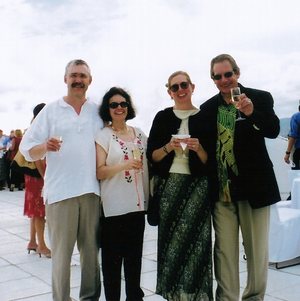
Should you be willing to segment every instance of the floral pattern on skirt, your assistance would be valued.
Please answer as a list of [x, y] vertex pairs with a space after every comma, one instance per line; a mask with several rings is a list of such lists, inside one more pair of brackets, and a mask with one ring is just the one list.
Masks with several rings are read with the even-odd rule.
[[161, 190], [160, 209], [160, 223], [158, 229], [158, 264], [156, 293], [169, 300], [180, 301], [178, 300], [191, 301], [206, 301], [213, 300], [212, 287], [212, 250], [211, 227], [211, 214], [210, 205], [208, 201], [208, 185], [206, 177], [195, 178], [189, 175], [171, 173], [168, 179], [160, 179], [157, 189]]
[[42, 195], [42, 191], [44, 183], [43, 179], [41, 178], [32, 177], [28, 175], [25, 175], [25, 196], [24, 211], [24, 215], [28, 216], [29, 218], [36, 217], [45, 217], [45, 207]]

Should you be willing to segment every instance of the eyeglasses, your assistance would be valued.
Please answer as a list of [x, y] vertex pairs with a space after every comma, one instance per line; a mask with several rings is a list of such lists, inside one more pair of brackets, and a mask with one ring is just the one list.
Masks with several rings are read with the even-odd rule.
[[129, 106], [128, 102], [124, 101], [119, 103], [117, 102], [111, 102], [109, 105], [109, 106], [111, 109], [115, 109], [119, 106], [121, 106], [121, 108], [128, 108]]
[[186, 89], [188, 88], [190, 83], [188, 82], [182, 82], [179, 84], [175, 84], [171, 86], [170, 87], [169, 89], [174, 93], [178, 91], [179, 89], [179, 85], [181, 89]]
[[233, 76], [234, 72], [232, 71], [227, 71], [229, 72], [225, 72], [222, 76], [222, 74], [216, 74], [211, 77], [215, 80], [220, 80], [222, 77], [223, 75], [225, 78], [229, 78]]

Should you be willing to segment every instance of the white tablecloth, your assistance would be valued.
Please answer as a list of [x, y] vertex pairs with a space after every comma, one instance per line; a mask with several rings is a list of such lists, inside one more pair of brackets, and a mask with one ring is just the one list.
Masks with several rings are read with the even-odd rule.
[[291, 198], [292, 202], [291, 203], [291, 207], [296, 209], [300, 209], [300, 177], [296, 178], [293, 179], [291, 194]]

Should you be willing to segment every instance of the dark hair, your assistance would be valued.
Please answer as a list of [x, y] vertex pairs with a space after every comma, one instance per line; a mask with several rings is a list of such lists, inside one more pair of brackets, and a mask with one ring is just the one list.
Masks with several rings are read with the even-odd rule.
[[210, 73], [211, 78], [213, 79], [214, 75], [213, 68], [216, 63], [219, 63], [227, 60], [231, 64], [233, 72], [237, 75], [240, 75], [240, 69], [237, 64], [233, 57], [231, 55], [227, 54], [221, 54], [215, 57], [211, 60]]
[[38, 114], [43, 108], [46, 104], [45, 103], [41, 103], [37, 105], [36, 105], [33, 110], [34, 119]]
[[112, 97], [116, 95], [119, 95], [125, 98], [126, 101], [129, 105], [127, 110], [127, 114], [126, 119], [127, 120], [133, 119], [136, 115], [135, 110], [132, 103], [131, 97], [124, 89], [117, 87], [112, 87], [107, 91], [103, 97], [102, 102], [99, 108], [99, 115], [102, 119], [104, 122], [108, 122], [112, 121], [112, 120], [109, 109], [109, 102]]

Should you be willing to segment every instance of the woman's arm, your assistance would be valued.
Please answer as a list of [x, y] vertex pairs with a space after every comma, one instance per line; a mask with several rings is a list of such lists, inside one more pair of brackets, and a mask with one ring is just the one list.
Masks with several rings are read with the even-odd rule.
[[39, 172], [42, 177], [43, 178], [44, 178], [46, 165], [45, 162], [45, 160], [39, 160], [35, 161], [35, 164]]
[[174, 150], [174, 149], [171, 144], [171, 142], [168, 143], [164, 145], [164, 146], [157, 149], [153, 151], [152, 155], [152, 159], [154, 162], [158, 162], [162, 160], [165, 157], [171, 152]]
[[106, 179], [111, 178], [118, 173], [124, 170], [139, 169], [143, 168], [142, 167], [142, 162], [139, 160], [130, 159], [118, 164], [110, 165], [111, 166], [106, 165], [107, 154], [103, 148], [98, 144], [96, 144], [96, 169], [97, 179], [102, 180]]

